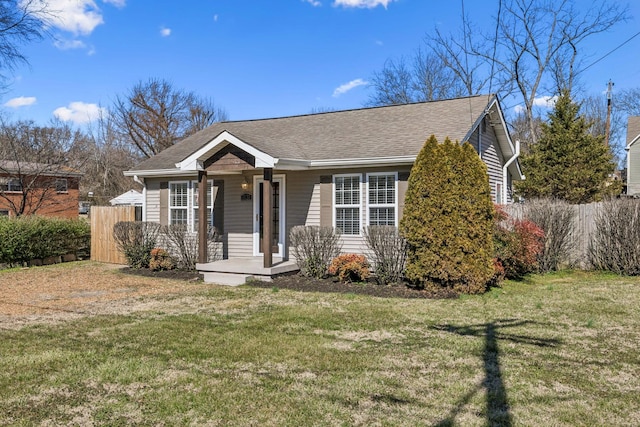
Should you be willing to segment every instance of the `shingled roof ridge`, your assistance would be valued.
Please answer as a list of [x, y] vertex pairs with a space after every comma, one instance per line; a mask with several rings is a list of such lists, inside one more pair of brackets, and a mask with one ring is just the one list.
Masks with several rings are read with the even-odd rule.
[[299, 114], [294, 114], [286, 116], [280, 116], [238, 120], [228, 120], [214, 123], [214, 125], [223, 125], [229, 123], [241, 123], [265, 121], [297, 118], [326, 115], [362, 111], [391, 108], [400, 108], [410, 106], [450, 102], [462, 100], [471, 100], [477, 98], [485, 97], [487, 100], [487, 104], [496, 94], [476, 94], [478, 95], [462, 96], [454, 98], [441, 99], [437, 100], [421, 101], [407, 103], [387, 105], [353, 108], [342, 110], [328, 111]]

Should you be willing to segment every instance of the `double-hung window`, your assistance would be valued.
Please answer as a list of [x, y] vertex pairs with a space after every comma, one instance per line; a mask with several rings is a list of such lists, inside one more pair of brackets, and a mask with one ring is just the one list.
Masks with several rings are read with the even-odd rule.
[[188, 224], [189, 182], [169, 182], [169, 222], [171, 225], [178, 224]]
[[397, 173], [372, 173], [367, 175], [368, 190], [367, 188], [368, 225], [374, 226], [379, 225], [397, 226]]
[[360, 189], [361, 175], [334, 175], [335, 226], [342, 234], [349, 235], [360, 235], [361, 213], [361, 204]]

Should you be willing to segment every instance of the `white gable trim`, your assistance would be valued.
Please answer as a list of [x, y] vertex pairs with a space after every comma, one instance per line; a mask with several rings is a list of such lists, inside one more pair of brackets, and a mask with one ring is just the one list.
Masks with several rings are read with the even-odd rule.
[[278, 159], [271, 156], [261, 151], [246, 143], [227, 131], [224, 131], [207, 143], [201, 148], [182, 161], [176, 164], [176, 168], [182, 171], [195, 171], [204, 169], [203, 162], [225, 146], [231, 144], [251, 155], [255, 158], [255, 168], [273, 168], [278, 164]]
[[640, 134], [630, 141], [625, 148], [627, 150], [629, 150], [631, 146], [635, 144], [636, 142], [640, 141]]

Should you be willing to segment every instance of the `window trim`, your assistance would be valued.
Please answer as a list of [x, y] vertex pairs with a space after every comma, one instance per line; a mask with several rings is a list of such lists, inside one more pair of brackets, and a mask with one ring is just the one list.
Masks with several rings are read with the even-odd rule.
[[[189, 185], [189, 181], [183, 180], [178, 181], [170, 181], [168, 184], [168, 189], [169, 189], [167, 209], [168, 213], [168, 220], [167, 224], [174, 225], [172, 221], [172, 210], [186, 210], [186, 217], [187, 221], [186, 225], [189, 226], [189, 207], [190, 203], [189, 198], [190, 192]], [[173, 200], [172, 195], [173, 187], [181, 184], [186, 184], [187, 188], [187, 206], [172, 206], [172, 202]]]
[[[393, 207], [394, 211], [394, 226], [397, 227], [399, 226], [398, 210], [398, 171], [392, 172], [372, 172], [366, 174], [366, 202], [367, 216], [366, 225], [370, 227], [370, 217], [371, 219], [370, 210], [372, 208], [381, 207], [386, 208]], [[394, 200], [393, 204], [370, 203], [370, 194], [369, 192], [370, 188], [369, 184], [371, 176], [393, 176], [394, 180]]]
[[[337, 208], [356, 208], [358, 211], [358, 219], [359, 225], [357, 234], [345, 233], [340, 229], [342, 236], [362, 236], [362, 225], [363, 223], [362, 218], [364, 198], [363, 199], [362, 193], [363, 173], [346, 173], [344, 174], [334, 174], [332, 178], [332, 203], [333, 207], [332, 211], [333, 219], [333, 225], [334, 229], [338, 230], [337, 221]], [[336, 182], [338, 178], [345, 178], [347, 177], [357, 177], [358, 181], [358, 186], [359, 204], [349, 204], [351, 205], [344, 204], [338, 205], [336, 202]]]

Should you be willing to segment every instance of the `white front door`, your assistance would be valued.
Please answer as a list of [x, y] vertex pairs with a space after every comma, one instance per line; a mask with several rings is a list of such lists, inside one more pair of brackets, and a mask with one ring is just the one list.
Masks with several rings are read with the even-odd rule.
[[[283, 257], [285, 252], [284, 248], [285, 238], [285, 217], [285, 179], [284, 175], [275, 175], [273, 178], [273, 190], [272, 192], [273, 202], [271, 218], [272, 222], [272, 234], [271, 239], [273, 246], [273, 256], [278, 257]], [[263, 224], [262, 211], [264, 178], [255, 175], [253, 186], [254, 191], [253, 198], [254, 202], [253, 207], [254, 227], [253, 231], [254, 251], [254, 256], [258, 256], [262, 255]]]

